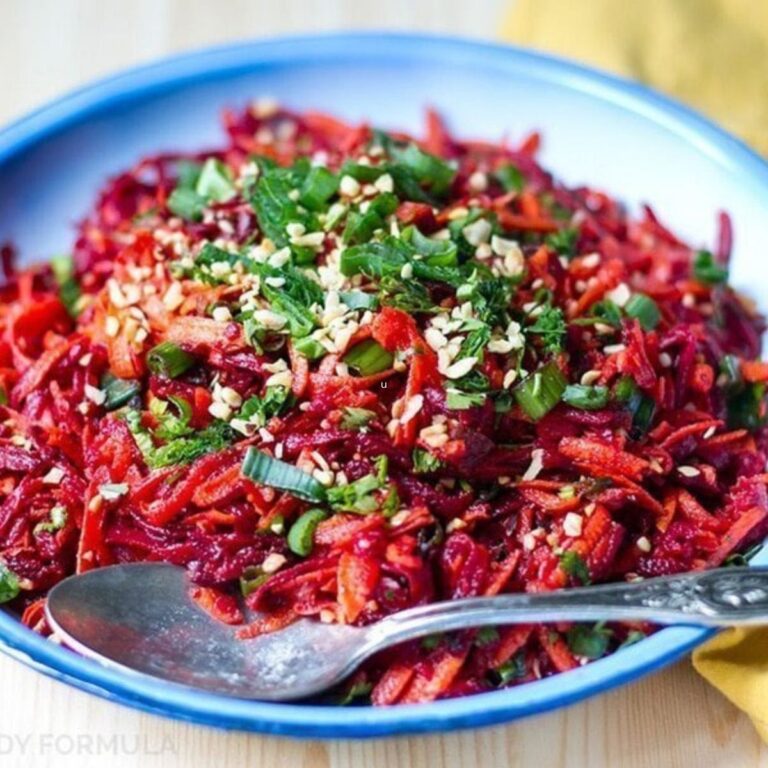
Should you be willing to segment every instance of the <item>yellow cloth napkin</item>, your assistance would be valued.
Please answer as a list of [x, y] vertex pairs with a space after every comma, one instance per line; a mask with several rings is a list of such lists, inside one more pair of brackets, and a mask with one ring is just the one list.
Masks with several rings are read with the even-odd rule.
[[507, 40], [561, 54], [644, 82], [695, 107], [750, 143], [764, 154], [768, 154], [768, 5], [765, 0], [511, 0], [510, 10], [502, 26]]
[[[503, 26], [503, 34], [510, 41], [575, 58], [641, 81], [694, 106], [768, 155], [768, 2], [764, 0], [513, 0]], [[751, 717], [762, 738], [768, 742], [768, 628], [727, 630], [694, 652], [693, 665], [700, 674]]]

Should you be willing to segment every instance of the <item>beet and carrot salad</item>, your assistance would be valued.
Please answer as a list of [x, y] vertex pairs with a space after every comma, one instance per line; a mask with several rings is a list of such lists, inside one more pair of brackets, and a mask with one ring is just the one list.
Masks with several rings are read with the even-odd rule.
[[[196, 600], [221, 620], [237, 625], [244, 640], [306, 616], [360, 625], [413, 605], [468, 596], [555, 589], [721, 566], [744, 558], [768, 531], [765, 412], [768, 365], [759, 360], [764, 319], [727, 284], [732, 232], [723, 213], [717, 246], [697, 251], [677, 238], [649, 208], [632, 217], [612, 197], [588, 187], [567, 188], [536, 163], [537, 135], [519, 145], [455, 140], [432, 112], [422, 140], [261, 102], [224, 117], [228, 141], [213, 152], [151, 156], [109, 181], [80, 229], [70, 257], [17, 271], [12, 246], [4, 246], [0, 350], [0, 599], [22, 614], [24, 623], [45, 633], [45, 592], [67, 575], [123, 561], [160, 560], [188, 567]], [[577, 667], [652, 632], [648, 625], [558, 625], [472, 630], [405, 644], [370, 661], [337, 696], [380, 704], [424, 701], [511, 686]]]

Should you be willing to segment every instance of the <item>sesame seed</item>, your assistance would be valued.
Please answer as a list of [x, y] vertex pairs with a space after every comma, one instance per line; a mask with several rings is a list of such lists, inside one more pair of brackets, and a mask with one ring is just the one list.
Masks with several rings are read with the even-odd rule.
[[612, 345], [608, 345], [604, 347], [603, 352], [608, 355], [618, 354], [626, 350], [626, 346], [623, 344], [614, 344]]
[[476, 171], [471, 174], [468, 180], [468, 184], [470, 189], [475, 192], [482, 192], [486, 190], [488, 186], [488, 179], [486, 174], [480, 171]]
[[685, 477], [690, 478], [698, 477], [702, 473], [698, 468], [688, 465], [682, 465], [677, 468], [678, 473]]
[[229, 322], [232, 318], [231, 312], [228, 307], [222, 306], [218, 306], [213, 309], [212, 315], [213, 319], [219, 322]]
[[641, 551], [648, 554], [651, 550], [651, 542], [646, 536], [642, 536], [637, 539], [636, 544], [637, 548]]

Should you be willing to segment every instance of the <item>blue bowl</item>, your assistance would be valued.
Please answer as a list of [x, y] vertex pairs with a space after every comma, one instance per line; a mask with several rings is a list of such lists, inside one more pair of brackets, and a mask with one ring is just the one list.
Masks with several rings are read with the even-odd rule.
[[[733, 216], [737, 237], [733, 278], [766, 308], [768, 288], [748, 283], [768, 249], [768, 166], [747, 147], [695, 113], [640, 86], [563, 61], [510, 47], [451, 39], [380, 34], [355, 34], [273, 40], [202, 51], [129, 71], [77, 91], [29, 115], [0, 132], [0, 239], [15, 242], [28, 262], [62, 252], [73, 240], [72, 224], [86, 212], [103, 180], [146, 154], [164, 150], [199, 149], [221, 143], [220, 109], [270, 95], [293, 107], [318, 109], [352, 119], [366, 118], [379, 125], [419, 131], [425, 104], [437, 107], [458, 135], [497, 139], [506, 135], [517, 141], [533, 128], [541, 131], [546, 142], [542, 161], [570, 183], [587, 182], [612, 192], [633, 207], [646, 200], [655, 206], [667, 223], [693, 243], [706, 245], [714, 238], [715, 211], [724, 206]], [[383, 708], [348, 708], [251, 702], [217, 696], [102, 667], [32, 633], [10, 615], [0, 612], [0, 642], [7, 653], [51, 676], [104, 697], [148, 711], [215, 726], [306, 737], [368, 737], [489, 725], [559, 707], [631, 680], [676, 660], [709, 636], [706, 630], [682, 627], [664, 629], [648, 639], [575, 671], [507, 690], [434, 703]]]

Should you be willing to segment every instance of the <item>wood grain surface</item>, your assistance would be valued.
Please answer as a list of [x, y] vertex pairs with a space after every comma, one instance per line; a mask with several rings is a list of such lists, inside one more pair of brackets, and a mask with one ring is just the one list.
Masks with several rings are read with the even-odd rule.
[[[175, 768], [283, 767], [288, 768], [470, 768], [516, 768], [523, 765], [541, 768], [751, 768], [768, 765], [768, 750], [759, 740], [747, 719], [696, 675], [688, 661], [621, 689], [569, 708], [502, 727], [424, 737], [357, 742], [302, 742], [210, 729], [160, 718], [110, 703], [51, 680], [6, 657], [0, 655], [0, 766], [46, 766], [87, 768], [100, 765]], [[0, 124], [69, 89], [119, 69], [191, 47], [286, 33], [338, 29], [383, 28], [496, 37], [503, 0], [121, 0], [0, 0]]]

